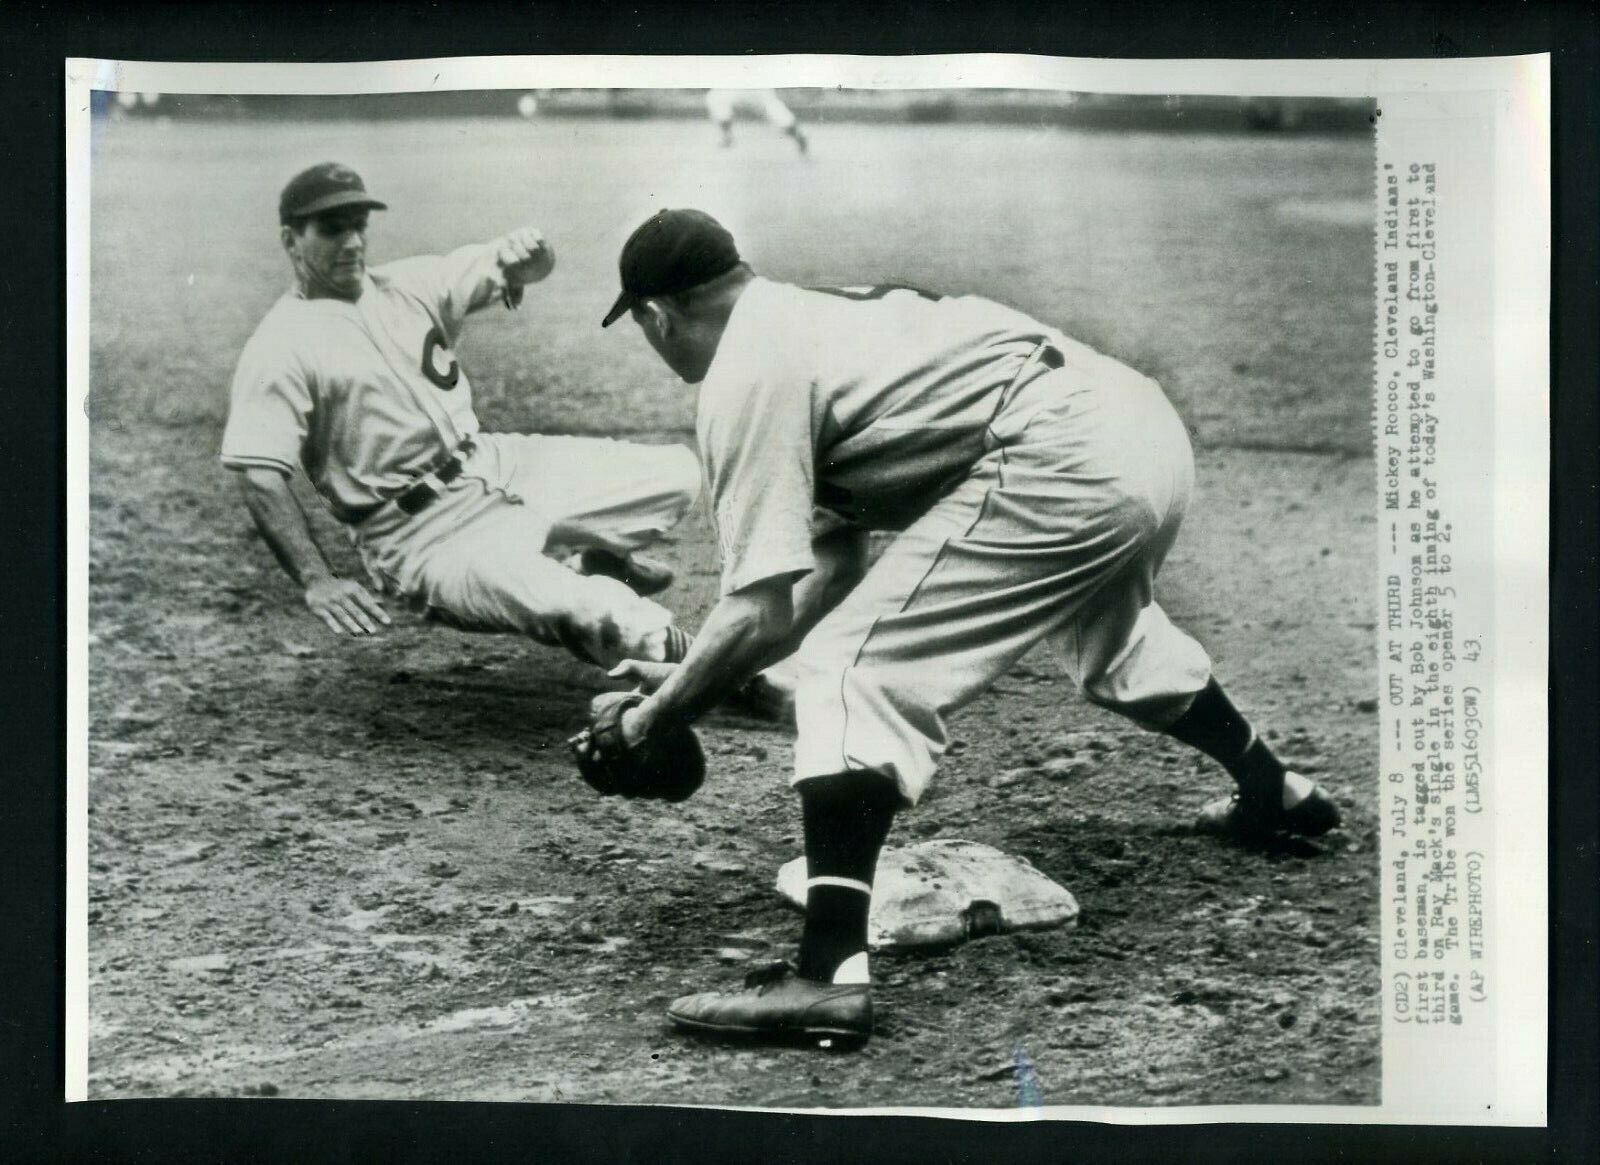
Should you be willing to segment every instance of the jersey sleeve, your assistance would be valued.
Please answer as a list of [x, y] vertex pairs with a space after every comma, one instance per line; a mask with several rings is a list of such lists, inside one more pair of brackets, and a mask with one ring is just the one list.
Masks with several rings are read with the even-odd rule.
[[456, 342], [467, 316], [497, 300], [508, 286], [498, 260], [499, 249], [494, 241], [463, 246], [443, 256], [420, 256], [387, 264], [381, 270], [384, 275], [421, 296], [436, 314], [451, 345]]
[[713, 516], [722, 558], [721, 594], [727, 595], [774, 576], [797, 576], [813, 570], [814, 456], [811, 435], [810, 396], [807, 386], [781, 376], [764, 376], [710, 393], [702, 388], [700, 432]]
[[259, 333], [246, 345], [232, 382], [229, 413], [222, 440], [221, 464], [237, 470], [256, 466], [275, 468], [291, 475], [301, 462], [302, 449], [309, 430], [313, 401], [309, 380], [298, 360], [287, 347], [277, 347]]

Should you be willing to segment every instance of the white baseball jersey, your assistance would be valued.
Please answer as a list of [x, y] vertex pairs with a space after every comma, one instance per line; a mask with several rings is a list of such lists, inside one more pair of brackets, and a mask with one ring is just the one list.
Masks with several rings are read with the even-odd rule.
[[[698, 432], [722, 551], [724, 595], [777, 576], [797, 576], [815, 567], [812, 538], [838, 521], [899, 532], [861, 581], [808, 635], [796, 655], [798, 728], [794, 780], [865, 768], [888, 775], [911, 804], [922, 795], [948, 742], [946, 717], [979, 694], [1037, 641], [1050, 639], [1087, 697], [1151, 727], [1172, 722], [1210, 678], [1210, 662], [1203, 648], [1171, 623], [1153, 597], [1154, 577], [1180, 526], [1192, 488], [1192, 460], [1185, 428], [1153, 380], [1011, 309], [977, 297], [936, 298], [905, 289], [841, 289], [826, 293], [756, 279], [741, 293], [699, 394]], [[1047, 342], [1062, 358], [1027, 362]]]
[[1021, 313], [977, 296], [939, 297], [906, 288], [804, 289], [758, 278], [744, 289], [699, 394], [698, 436], [723, 555], [723, 594], [775, 575], [810, 570], [815, 520], [844, 520], [867, 528], [900, 529], [970, 469], [985, 452], [987, 430], [1006, 389], [1028, 357], [1045, 339], [1067, 351], [1081, 347]]
[[[287, 294], [274, 305], [247, 344], [236, 371], [221, 460], [228, 467], [270, 466], [290, 473], [300, 463], [335, 515], [351, 525], [369, 576], [381, 591], [408, 599], [440, 620], [465, 629], [522, 633], [608, 667], [626, 658], [663, 659], [671, 613], [611, 578], [580, 576], [546, 555], [553, 539], [564, 552], [598, 546], [623, 556], [652, 543], [679, 521], [697, 493], [698, 467], [690, 450], [675, 446], [645, 447], [593, 439], [480, 433], [468, 382], [452, 350], [466, 316], [496, 299], [506, 286], [495, 242], [460, 248], [448, 255], [405, 259], [372, 270], [356, 303]], [[414, 517], [384, 503], [421, 471], [435, 467], [468, 436], [477, 436], [463, 471], [436, 501]]]
[[353, 523], [403, 487], [412, 475], [435, 465], [480, 426], [472, 408], [470, 385], [452, 350], [466, 316], [496, 298], [506, 287], [494, 244], [476, 244], [446, 254], [405, 259], [368, 271], [362, 296], [355, 303], [329, 298], [308, 299], [291, 290], [272, 307], [244, 348], [235, 374], [220, 460], [231, 469], [263, 464], [290, 472], [299, 463], [338, 518]]

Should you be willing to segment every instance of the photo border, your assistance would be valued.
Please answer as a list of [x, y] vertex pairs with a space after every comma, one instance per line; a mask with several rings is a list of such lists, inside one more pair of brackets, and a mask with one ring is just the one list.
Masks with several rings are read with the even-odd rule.
[[[1188, 4], [1050, 14], [992, 5], [913, 28], [841, 15], [839, 6], [796, 3], [780, 27], [746, 14], [647, 14], [627, 32], [595, 27], [593, 14], [543, 22], [525, 49], [567, 51], [596, 48], [747, 51], [751, 45], [813, 48], [829, 37], [883, 53], [985, 47], [1057, 52], [1065, 41], [1087, 54], [1248, 56], [1266, 54], [1422, 57], [1442, 54], [1553, 51], [1558, 296], [1552, 315], [1555, 358], [1553, 613], [1564, 629], [1552, 642], [1554, 757], [1559, 772], [1591, 773], [1595, 754], [1594, 611], [1596, 411], [1595, 290], [1595, 29], [1593, 20], [1557, 5], [1532, 5], [1513, 18], [1485, 3], [1395, 22], [1377, 5], [1245, 23]], [[275, 1156], [292, 1146], [334, 1155], [354, 1145], [395, 1151], [513, 1143], [561, 1122], [531, 1112], [489, 1121], [449, 1105], [459, 1121], [429, 1105], [295, 1104], [296, 1122], [316, 1139], [299, 1143], [276, 1107], [263, 1111], [259, 1102], [120, 1102], [59, 1107], [59, 1074], [38, 1069], [59, 1062], [60, 963], [31, 955], [6, 961], [18, 987], [3, 1006], [14, 1019], [0, 1028], [8, 1068], [30, 1065], [19, 1087], [0, 1090], [0, 1126], [17, 1132], [16, 1144], [134, 1152], [138, 1146], [236, 1147]], [[1552, 1114], [1557, 1130], [1340, 1129], [1343, 1150], [1465, 1153], [1488, 1159], [1557, 1147], [1592, 1156], [1595, 1101], [1595, 791], [1593, 781], [1555, 782], [1551, 796], [1552, 910], [1562, 921], [1551, 948], [1558, 1020], [1552, 1030]], [[64, 56], [292, 58], [300, 29], [248, 22], [259, 6], [214, 6], [165, 24], [142, 13], [91, 3], [68, 17], [36, 19], [30, 12], [12, 73], [19, 94], [34, 94], [46, 116], [14, 127], [18, 153], [44, 162], [17, 169], [5, 189], [12, 220], [63, 200], [61, 127], [52, 111]], [[12, 724], [47, 727], [61, 722], [64, 665], [59, 617], [63, 434], [59, 399], [42, 392], [11, 400], [13, 430], [35, 435], [15, 454], [13, 479], [33, 484], [20, 509], [24, 568], [7, 596], [14, 655], [36, 666], [8, 677], [6, 706]], [[0, 833], [16, 873], [0, 891], [3, 919], [17, 951], [61, 953], [60, 849], [62, 748], [59, 734], [22, 733], [16, 783]], [[486, 6], [446, 15], [429, 5], [364, 6], [337, 32], [329, 57], [403, 57], [438, 46], [460, 54], [505, 45], [510, 8]], [[13, 265], [31, 274], [3, 328], [10, 334], [14, 383], [59, 383], [65, 324], [59, 267], [65, 241], [59, 218], [54, 227], [17, 239]], [[1241, 1153], [1295, 1152], [1309, 1160], [1330, 1158], [1336, 1147], [1327, 1130], [1212, 1127], [1198, 1147], [1183, 1130], [1110, 1130], [1122, 1151], [1142, 1152], [1163, 1144], [1200, 1160]], [[786, 1136], [763, 1118], [774, 1153], [823, 1160], [841, 1145], [873, 1145], [955, 1154], [965, 1144], [997, 1150], [999, 1130], [981, 1129], [971, 1138], [941, 1121], [922, 1145], [875, 1117], [865, 1143], [849, 1118], [800, 1120], [807, 1133]], [[602, 1139], [600, 1149], [650, 1144], [663, 1151], [686, 1131], [682, 1114], [665, 1123], [607, 1108], [606, 1116], [645, 1135]], [[1010, 1128], [1004, 1142], [1007, 1160], [1044, 1159], [1029, 1129]], [[1104, 1150], [1103, 1130], [1056, 1124], [1045, 1143], [1056, 1152], [1080, 1134]], [[715, 1159], [719, 1139], [695, 1141], [697, 1159]]]

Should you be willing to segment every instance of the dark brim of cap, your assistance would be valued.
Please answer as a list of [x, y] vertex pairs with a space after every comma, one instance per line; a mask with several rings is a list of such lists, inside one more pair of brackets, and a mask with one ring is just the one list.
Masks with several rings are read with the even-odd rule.
[[378, 210], [387, 210], [387, 205], [362, 191], [347, 190], [334, 192], [292, 209], [290, 217], [301, 218], [326, 212], [335, 209], [351, 207], [359, 207]]
[[633, 293], [625, 289], [620, 294], [602, 321], [602, 328], [608, 327], [633, 307], [637, 300]]

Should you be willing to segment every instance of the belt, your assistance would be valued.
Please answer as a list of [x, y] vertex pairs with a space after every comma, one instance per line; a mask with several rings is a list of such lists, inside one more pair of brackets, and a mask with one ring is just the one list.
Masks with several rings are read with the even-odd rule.
[[1037, 365], [1048, 371], [1060, 370], [1065, 364], [1065, 356], [1058, 347], [1045, 341], [1035, 349], [1019, 372], [1017, 380], [1021, 381]]
[[442, 495], [441, 487], [455, 480], [462, 474], [464, 467], [460, 455], [452, 455], [448, 460], [433, 470], [426, 472], [392, 499], [396, 506], [406, 515], [415, 515], [425, 509]]
[[1001, 392], [990, 421], [991, 426], [1023, 387], [1047, 373], [1060, 369], [1065, 366], [1065, 354], [1057, 347], [1048, 341], [1043, 341], [1031, 351], [1013, 378]]
[[408, 516], [419, 513], [444, 494], [444, 486], [461, 476], [465, 467], [464, 456], [473, 452], [474, 445], [470, 438], [463, 441], [445, 461], [412, 477], [400, 491], [384, 500], [359, 509], [348, 509], [340, 516], [348, 525], [360, 527], [392, 503], [399, 511]]

